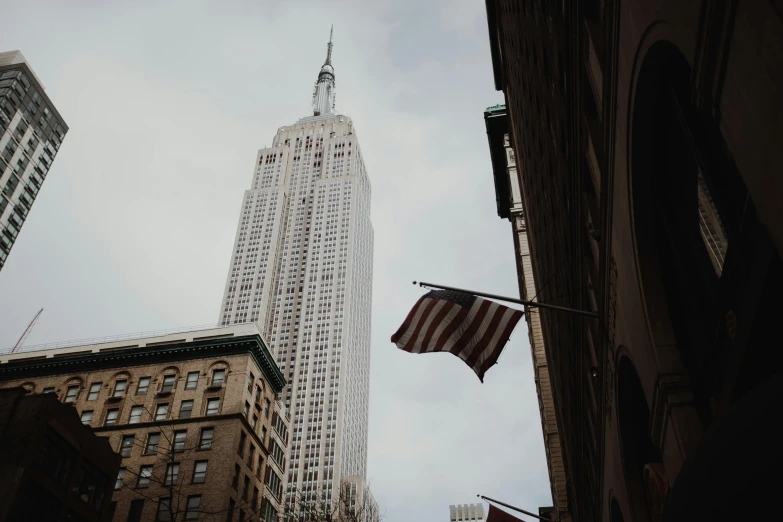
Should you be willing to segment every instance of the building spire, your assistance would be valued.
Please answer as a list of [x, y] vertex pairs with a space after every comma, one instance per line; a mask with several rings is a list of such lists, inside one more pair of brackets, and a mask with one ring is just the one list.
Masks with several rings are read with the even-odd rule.
[[333, 24], [332, 24], [330, 32], [330, 38], [328, 44], [327, 59], [326, 57], [325, 65], [331, 65], [332, 44], [333, 32]]
[[320, 70], [313, 95], [312, 104], [313, 114], [316, 116], [333, 114], [335, 90], [335, 79], [334, 70], [331, 61], [332, 51], [333, 45], [332, 41], [333, 35], [333, 24], [330, 33], [330, 38], [328, 44], [326, 60]]

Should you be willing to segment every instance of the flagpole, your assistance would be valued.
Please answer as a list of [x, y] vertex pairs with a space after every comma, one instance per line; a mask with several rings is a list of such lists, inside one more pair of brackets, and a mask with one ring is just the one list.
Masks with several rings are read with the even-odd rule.
[[434, 284], [414, 281], [414, 285], [418, 284], [421, 287], [427, 287], [437, 289], [456, 291], [475, 295], [524, 305], [530, 307], [535, 307], [580, 315], [592, 318], [598, 318], [597, 312], [574, 309], [535, 301], [530, 301], [507, 297], [481, 292]]
[[478, 497], [489, 502], [492, 502], [533, 517], [545, 522], [552, 522], [551, 519], [545, 518], [517, 507], [495, 500], [484, 496], [479, 494]]

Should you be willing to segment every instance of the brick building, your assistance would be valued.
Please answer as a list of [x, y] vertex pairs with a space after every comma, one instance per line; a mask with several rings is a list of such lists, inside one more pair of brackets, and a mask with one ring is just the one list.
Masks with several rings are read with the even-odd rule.
[[187, 520], [274, 521], [280, 508], [289, 422], [278, 396], [285, 382], [255, 323], [234, 326], [58, 347], [34, 347], [32, 352], [0, 355], [0, 387], [24, 387], [31, 393], [55, 394], [62, 402], [73, 405], [85, 425], [91, 426], [96, 434], [105, 438], [122, 459], [110, 508], [117, 521]]
[[[510, 220], [514, 245], [520, 299], [536, 300], [538, 294], [534, 277], [521, 190], [521, 172], [517, 169], [515, 154], [510, 139], [506, 106], [498, 105], [487, 109], [484, 114], [488, 137], [496, 192], [497, 210], [499, 217]], [[554, 405], [551, 383], [539, 308], [527, 308], [525, 316], [533, 365], [549, 477], [554, 509], [560, 522], [571, 520], [566, 491], [566, 479]]]
[[781, 355], [767, 340], [777, 339], [783, 286], [783, 175], [783, 117], [783, 7], [776, 1], [703, 0], [694, 2], [598, 0], [574, 2], [486, 0], [495, 85], [505, 93], [509, 133], [521, 176], [520, 188], [538, 300], [598, 313], [597, 320], [555, 311], [539, 310], [565, 473], [568, 510], [576, 520], [646, 521], [745, 518], [778, 515], [770, 502], [748, 502], [780, 487], [780, 478], [771, 473], [783, 459], [763, 407], [779, 407]]
[[120, 464], [120, 459], [107, 442], [82, 425], [73, 409], [63, 404], [53, 395], [28, 395], [26, 390], [20, 387], [0, 390], [0, 505], [0, 522], [35, 521], [103, 522], [109, 509], [112, 490], [111, 486]]

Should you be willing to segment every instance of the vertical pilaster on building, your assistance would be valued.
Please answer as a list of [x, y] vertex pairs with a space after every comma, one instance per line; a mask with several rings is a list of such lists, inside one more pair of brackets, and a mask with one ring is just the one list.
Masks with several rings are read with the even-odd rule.
[[[522, 173], [517, 169], [516, 156], [509, 135], [508, 115], [504, 105], [496, 105], [485, 110], [485, 117], [495, 181], [498, 215], [511, 221], [520, 296], [523, 299], [535, 300], [537, 296], [522, 194]], [[525, 315], [535, 375], [535, 380], [554, 509], [562, 521], [570, 520], [566, 490], [566, 480], [557, 422], [555, 414], [552, 390], [539, 308], [529, 306]]]
[[288, 383], [282, 398], [292, 417], [292, 436], [285, 479], [286, 500], [292, 505], [299, 499], [307, 502], [337, 500], [343, 477], [366, 477], [372, 281], [373, 229], [370, 219], [371, 185], [351, 118], [334, 113], [334, 74], [331, 37], [326, 59], [319, 72], [312, 99], [312, 115], [279, 129], [271, 146], [258, 151], [250, 188], [245, 192], [219, 318], [221, 325], [257, 321], [263, 328], [273, 354]]
[[0, 53], [0, 271], [3, 266], [17, 238], [68, 130], [67, 126], [46, 94], [43, 86], [19, 50]]

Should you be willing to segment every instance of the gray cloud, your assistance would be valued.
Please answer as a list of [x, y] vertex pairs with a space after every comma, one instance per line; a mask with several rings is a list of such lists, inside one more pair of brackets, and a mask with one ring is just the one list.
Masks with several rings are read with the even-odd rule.
[[416, 356], [397, 351], [388, 340], [422, 291], [409, 283], [415, 278], [508, 294], [517, 293], [510, 225], [497, 218], [482, 109], [503, 100], [493, 88], [483, 2], [463, 0], [437, 1], [309, 2], [67, 2], [7, 4], [0, 25], [0, 50], [22, 49], [71, 129], [0, 277], [0, 346], [11, 346], [40, 306], [46, 309], [28, 344], [211, 323], [216, 320], [242, 195], [250, 182], [256, 149], [270, 144], [277, 128], [307, 114], [312, 86], [323, 58], [330, 23], [334, 23], [338, 110], [353, 117], [373, 185], [375, 246], [369, 478], [389, 522], [445, 519], [449, 503], [473, 502], [479, 492], [530, 508], [550, 503], [539, 416], [524, 324], [518, 327], [498, 365], [489, 371], [484, 385], [457, 358], [443, 354]]

